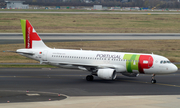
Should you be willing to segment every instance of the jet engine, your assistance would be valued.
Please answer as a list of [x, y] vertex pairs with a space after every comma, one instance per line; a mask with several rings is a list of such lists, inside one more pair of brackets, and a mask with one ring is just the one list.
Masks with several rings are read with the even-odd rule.
[[132, 73], [125, 72], [121, 73], [122, 75], [130, 77], [136, 77], [140, 74], [136, 73]]
[[103, 79], [110, 80], [114, 80], [116, 77], [116, 73], [114, 69], [98, 69], [97, 74], [97, 76]]

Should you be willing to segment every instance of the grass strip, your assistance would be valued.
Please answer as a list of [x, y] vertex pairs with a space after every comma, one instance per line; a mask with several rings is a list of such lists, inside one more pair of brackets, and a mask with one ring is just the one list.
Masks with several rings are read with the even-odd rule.
[[180, 69], [180, 64], [175, 64], [179, 69]]
[[22, 32], [20, 23], [20, 19], [25, 19], [29, 20], [35, 29], [38, 33], [180, 33], [180, 29], [179, 25], [180, 19], [180, 14], [175, 15], [167, 14], [154, 14], [150, 15], [144, 14], [110, 14], [112, 15], [106, 14], [38, 14], [22, 13], [24, 14], [18, 13], [0, 13], [0, 33], [20, 33]]

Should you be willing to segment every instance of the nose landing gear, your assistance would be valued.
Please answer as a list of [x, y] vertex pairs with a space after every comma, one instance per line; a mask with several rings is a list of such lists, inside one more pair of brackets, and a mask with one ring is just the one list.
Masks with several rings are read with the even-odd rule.
[[152, 74], [152, 78], [151, 83], [154, 84], [156, 83], [155, 74]]

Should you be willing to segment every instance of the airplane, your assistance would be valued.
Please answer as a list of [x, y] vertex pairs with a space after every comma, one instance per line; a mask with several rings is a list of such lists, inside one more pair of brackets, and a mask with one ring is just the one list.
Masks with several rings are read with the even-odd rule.
[[90, 72], [90, 75], [87, 75], [86, 78], [87, 81], [91, 81], [95, 78], [93, 77], [96, 76], [102, 79], [109, 80], [115, 80], [117, 75], [117, 73], [121, 73], [123, 75], [130, 77], [136, 77], [140, 74], [148, 74], [152, 75], [151, 83], [153, 84], [156, 83], [155, 75], [168, 74], [176, 72], [179, 69], [165, 57], [159, 55], [153, 54], [136, 53], [116, 52], [94, 51], [85, 50], [59, 49], [53, 49], [46, 46], [33, 27], [28, 20], [20, 19], [21, 23], [22, 31], [24, 39], [24, 44], [25, 48], [16, 50], [16, 53], [38, 61], [39, 61], [41, 65], [43, 63], [56, 66], [63, 68], [78, 69]]

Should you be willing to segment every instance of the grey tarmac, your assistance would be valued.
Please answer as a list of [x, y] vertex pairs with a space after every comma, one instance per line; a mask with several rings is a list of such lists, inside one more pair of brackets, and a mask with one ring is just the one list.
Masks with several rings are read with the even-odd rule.
[[[60, 68], [26, 68], [1, 68], [0, 71], [0, 107], [12, 108], [21, 108], [25, 107], [29, 108], [33, 107], [42, 108], [40, 107], [47, 108], [49, 107], [54, 108], [77, 108], [86, 106], [88, 108], [98, 108], [127, 107], [131, 107], [136, 108], [140, 107], [146, 108], [153, 107], [158, 108], [167, 107], [178, 108], [180, 99], [180, 70], [175, 73], [167, 75], [162, 75], [156, 76], [157, 84], [150, 84], [151, 76], [149, 75], [141, 75], [135, 78], [126, 77], [118, 74], [116, 81], [111, 81], [103, 80], [95, 76], [95, 80], [90, 82], [86, 81], [85, 78], [89, 73], [85, 71], [64, 69]], [[40, 94], [44, 100], [36, 100], [29, 96], [23, 97], [26, 93], [27, 96], [27, 89], [31, 94]], [[61, 94], [65, 97], [58, 97], [57, 94]], [[32, 101], [23, 101], [24, 98]], [[33, 97], [37, 99], [37, 96]], [[55, 96], [58, 99], [54, 99]], [[11, 101], [8, 104], [7, 101]], [[2, 100], [2, 95], [4, 97]], [[47, 100], [52, 99], [53, 100]]]
[[140, 76], [133, 78], [135, 77], [126, 77], [120, 74], [118, 74], [117, 79], [113, 81], [103, 80], [95, 76], [95, 80], [91, 82], [86, 81], [85, 77], [90, 74], [89, 72], [77, 70], [73, 70], [58, 68], [39, 68], [35, 69], [29, 68], [1, 68], [0, 71], [0, 86], [1, 86], [0, 90], [18, 90], [25, 91], [27, 90], [32, 91], [49, 92], [65, 94], [69, 96], [115, 96], [120, 95], [118, 96], [127, 95], [180, 95], [180, 75], [179, 71], [175, 73], [167, 75], [157, 75], [156, 77], [157, 83], [155, 84], [150, 84], [151, 76], [149, 75], [140, 74]]

